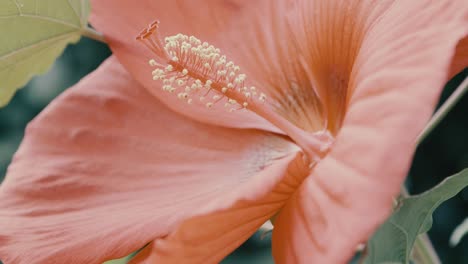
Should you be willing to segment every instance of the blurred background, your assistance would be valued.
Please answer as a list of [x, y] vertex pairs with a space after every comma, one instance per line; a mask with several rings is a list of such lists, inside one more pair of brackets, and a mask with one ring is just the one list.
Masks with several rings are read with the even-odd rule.
[[[88, 39], [82, 39], [78, 44], [69, 46], [46, 75], [36, 77], [24, 88], [17, 93], [11, 103], [6, 107], [0, 110], [0, 183], [4, 176], [8, 165], [22, 138], [26, 124], [38, 114], [52, 99], [93, 70], [106, 58], [111, 54], [106, 46]], [[468, 167], [468, 95], [466, 95], [434, 131], [420, 146], [416, 153], [408, 182], [411, 194], [419, 193], [432, 187], [445, 178]], [[458, 246], [450, 247], [448, 243], [452, 230], [468, 216], [468, 187], [460, 194], [442, 205], [434, 214], [434, 224], [429, 234], [443, 262], [450, 264], [468, 264], [468, 235], [464, 238]], [[269, 235], [256, 234], [228, 258], [222, 264], [267, 264], [272, 263]], [[442, 96], [441, 101], [446, 99], [468, 74], [468, 69], [449, 82]]]

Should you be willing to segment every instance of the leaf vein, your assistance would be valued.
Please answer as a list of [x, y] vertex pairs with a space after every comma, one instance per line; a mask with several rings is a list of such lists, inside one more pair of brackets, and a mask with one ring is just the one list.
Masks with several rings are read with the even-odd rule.
[[52, 17], [45, 16], [41, 16], [32, 14], [26, 14], [22, 13], [20, 14], [14, 15], [0, 16], [0, 19], [5, 19], [19, 17], [31, 18], [35, 19], [42, 20], [59, 24], [72, 28], [77, 29], [82, 29], [78, 26]]
[[5, 60], [29, 49], [31, 49], [39, 47], [50, 42], [58, 41], [59, 40], [64, 39], [74, 34], [76, 34], [76, 32], [66, 32], [68, 33], [61, 34], [35, 43], [31, 45], [26, 46], [22, 47], [24, 48], [18, 49], [10, 53], [4, 54], [4, 55], [0, 57], [0, 61]]

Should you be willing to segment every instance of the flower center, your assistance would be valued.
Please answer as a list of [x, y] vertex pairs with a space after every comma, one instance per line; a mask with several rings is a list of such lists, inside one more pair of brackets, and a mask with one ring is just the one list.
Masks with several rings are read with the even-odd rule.
[[152, 72], [153, 80], [162, 81], [162, 90], [176, 95], [180, 99], [191, 105], [197, 99], [204, 103], [206, 107], [210, 108], [221, 100], [230, 113], [240, 109], [247, 109], [266, 119], [283, 131], [302, 148], [307, 155], [310, 163], [314, 163], [323, 157], [328, 150], [333, 138], [329, 133], [323, 131], [312, 133], [306, 132], [295, 126], [272, 109], [268, 104], [266, 95], [255, 87], [247, 85], [247, 75], [241, 72], [240, 67], [222, 55], [220, 50], [212, 45], [201, 41], [195, 37], [179, 34], [165, 38], [163, 42], [158, 30], [160, 22], [154, 21], [135, 38], [140, 41], [155, 54], [156, 58], [149, 60], [149, 65], [155, 68]]

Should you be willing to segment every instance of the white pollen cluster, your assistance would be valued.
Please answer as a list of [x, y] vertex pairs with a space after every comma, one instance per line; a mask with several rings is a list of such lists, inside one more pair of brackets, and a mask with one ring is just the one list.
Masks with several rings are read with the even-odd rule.
[[220, 50], [212, 45], [201, 41], [195, 37], [178, 34], [174, 36], [166, 37], [164, 44], [159, 38], [157, 30], [159, 23], [152, 23], [146, 31], [143, 31], [137, 39], [140, 40], [157, 55], [158, 58], [149, 60], [149, 65], [156, 68], [152, 71], [153, 80], [162, 81], [162, 89], [167, 92], [176, 94], [178, 98], [185, 101], [190, 105], [194, 102], [193, 97], [198, 97], [199, 101], [204, 103], [207, 108], [211, 108], [216, 103], [224, 99], [226, 101], [225, 105], [231, 113], [238, 109], [247, 108], [252, 100], [257, 100], [260, 102], [265, 102], [266, 98], [265, 94], [259, 92], [255, 87], [246, 85], [247, 76], [240, 72], [240, 67], [236, 65], [232, 61], [228, 61], [225, 55], [222, 55]]

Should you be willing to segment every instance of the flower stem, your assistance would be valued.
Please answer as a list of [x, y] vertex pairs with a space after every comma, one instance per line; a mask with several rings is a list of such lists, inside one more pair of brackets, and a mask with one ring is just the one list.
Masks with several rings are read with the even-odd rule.
[[468, 90], [468, 78], [465, 79], [457, 88], [453, 93], [436, 112], [431, 119], [417, 139], [417, 144], [419, 145], [433, 130], [443, 119], [448, 113], [452, 109]]
[[[453, 93], [436, 112], [431, 119], [423, 131], [419, 136], [417, 141], [418, 146], [434, 129], [458, 102], [468, 90], [468, 78], [466, 78], [457, 88]], [[428, 233], [419, 235], [416, 239], [413, 250], [413, 259], [415, 263], [428, 264], [441, 264], [441, 261], [436, 252], [427, 234]], [[409, 197], [408, 191], [403, 186], [401, 193], [401, 197]]]
[[98, 32], [93, 29], [89, 27], [85, 27], [87, 28], [82, 29], [80, 33], [84, 36], [97, 41], [104, 43], [106, 43], [106, 42], [102, 33]]
[[416, 239], [413, 250], [413, 261], [417, 264], [440, 264], [442, 263], [437, 254], [427, 234], [420, 234]]

